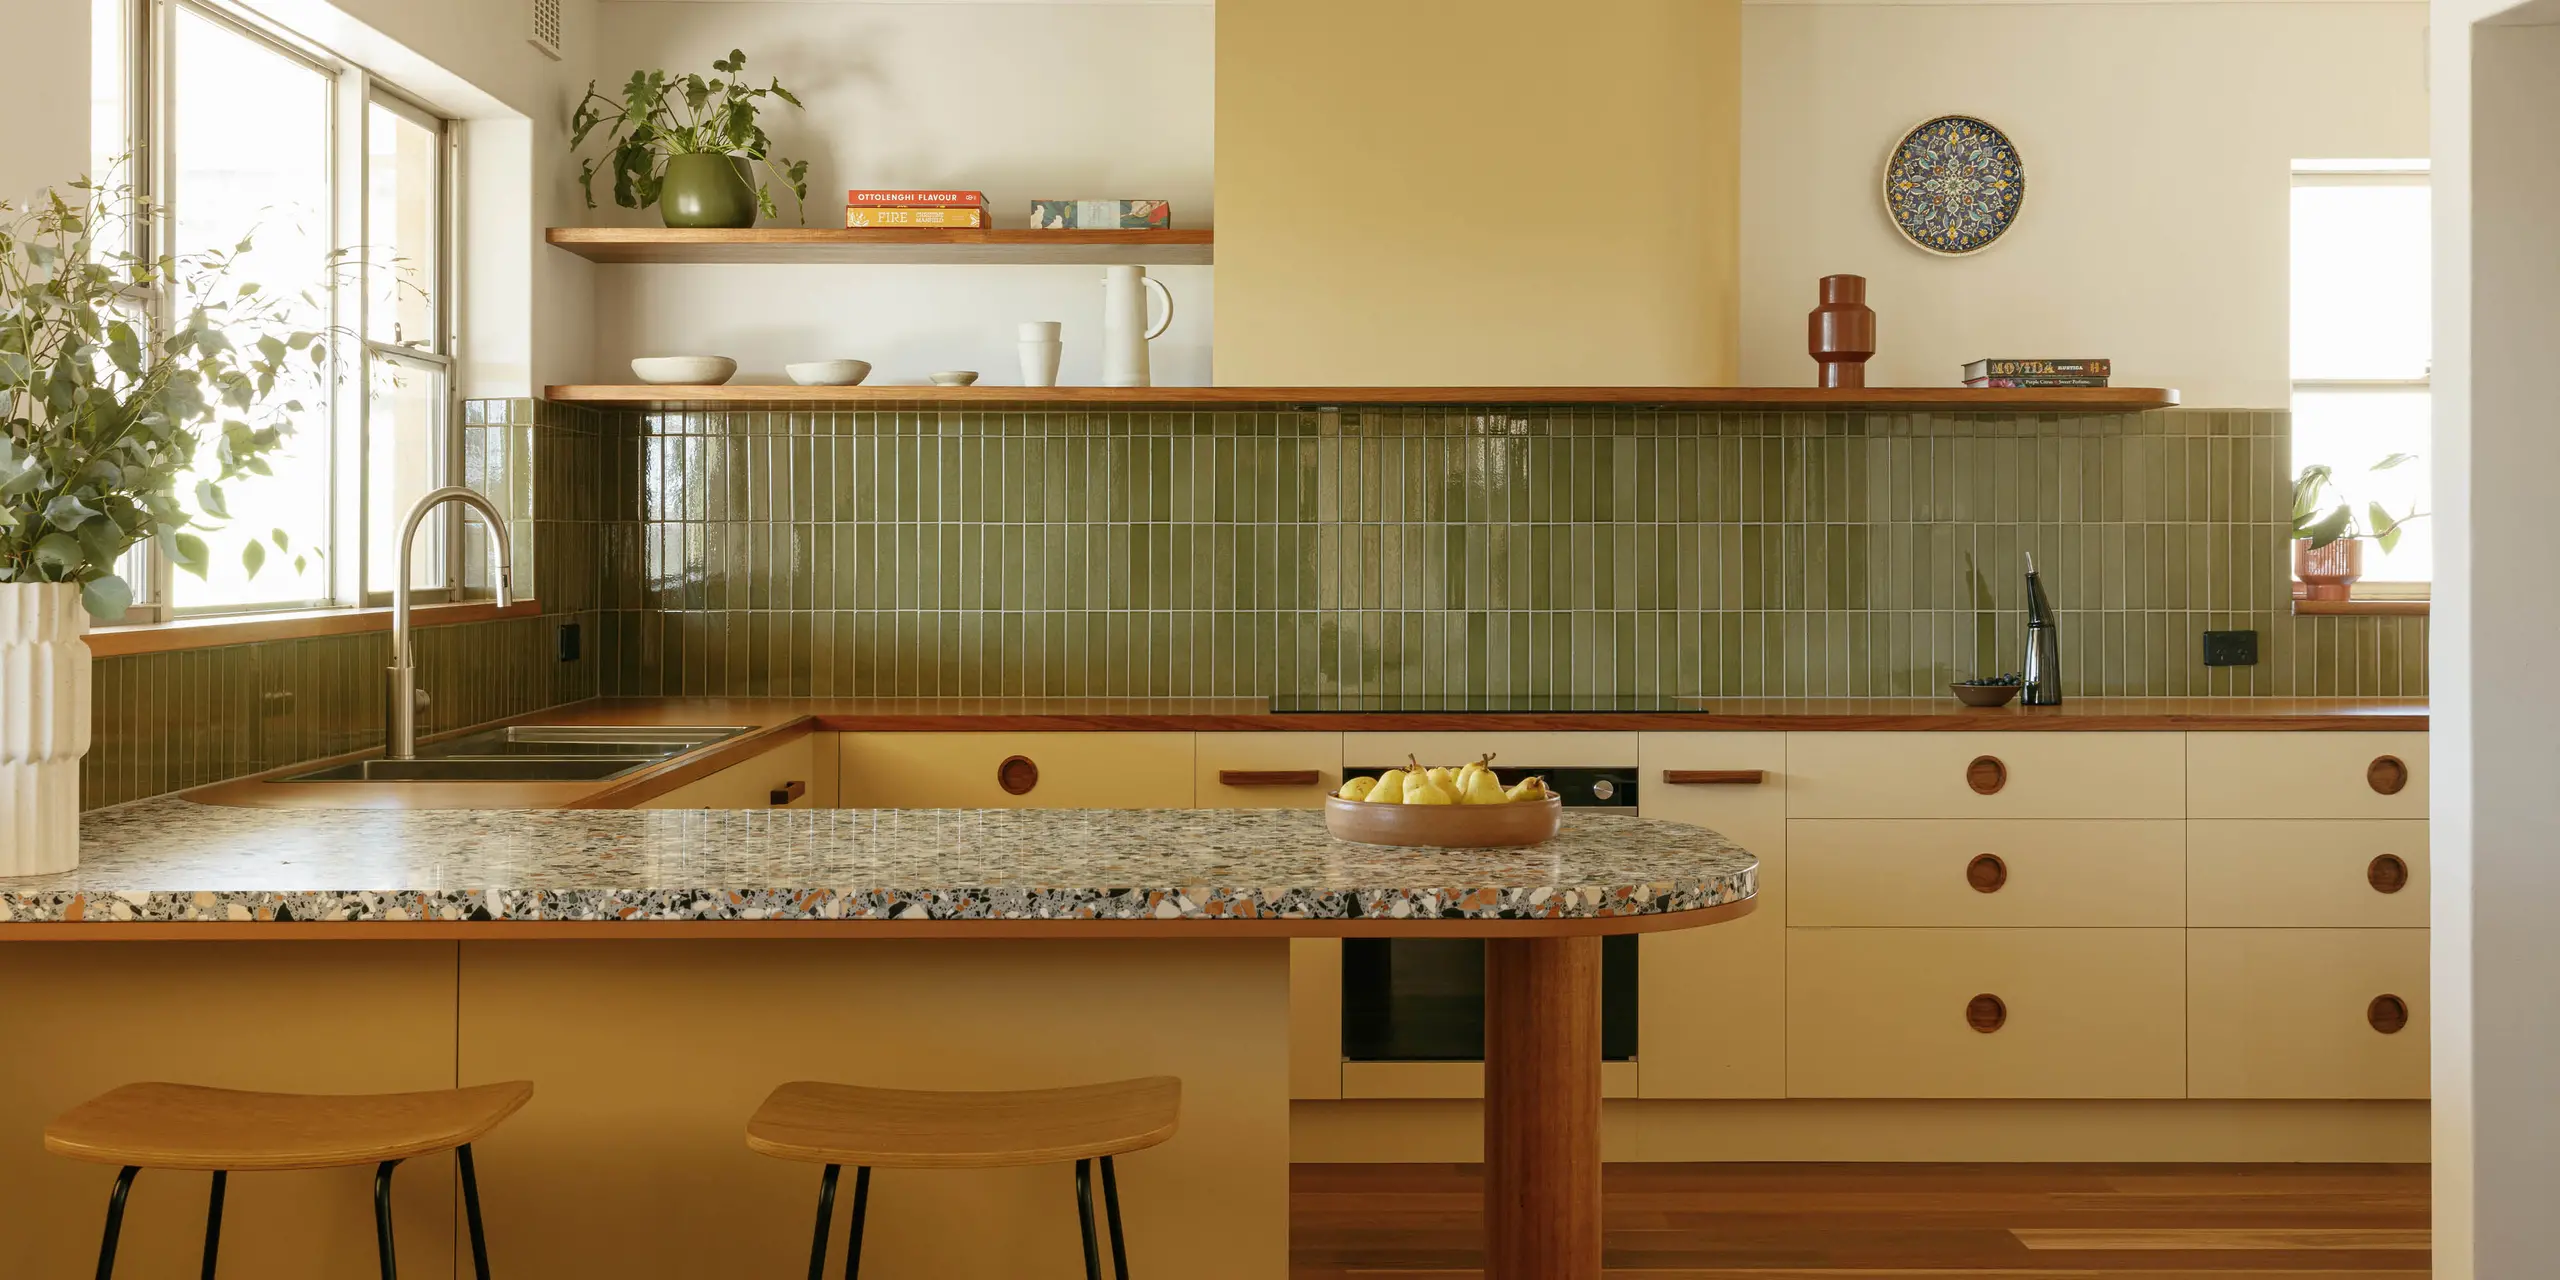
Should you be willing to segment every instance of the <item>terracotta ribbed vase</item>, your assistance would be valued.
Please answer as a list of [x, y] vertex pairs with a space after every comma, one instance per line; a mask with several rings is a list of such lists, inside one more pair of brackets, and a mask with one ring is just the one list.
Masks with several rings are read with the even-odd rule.
[[1808, 316], [1808, 349], [1819, 369], [1818, 385], [1827, 388], [1859, 388], [1865, 386], [1863, 365], [1876, 351], [1875, 313], [1865, 302], [1867, 280], [1859, 275], [1839, 274], [1820, 278], [1820, 304]]
[[0, 877], [52, 874], [78, 867], [79, 764], [90, 743], [91, 655], [81, 638], [89, 624], [75, 584], [0, 584]]

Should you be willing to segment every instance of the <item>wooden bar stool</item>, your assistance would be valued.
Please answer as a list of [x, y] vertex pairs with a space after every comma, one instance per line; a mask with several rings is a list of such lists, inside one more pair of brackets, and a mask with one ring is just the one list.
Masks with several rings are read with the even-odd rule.
[[43, 1135], [47, 1151], [72, 1158], [123, 1167], [110, 1196], [97, 1273], [99, 1280], [111, 1277], [128, 1192], [143, 1167], [213, 1173], [202, 1266], [204, 1280], [215, 1277], [227, 1174], [232, 1171], [289, 1171], [376, 1164], [375, 1211], [381, 1276], [395, 1280], [396, 1266], [389, 1195], [394, 1168], [409, 1157], [456, 1151], [477, 1276], [487, 1280], [490, 1273], [470, 1144], [522, 1107], [534, 1092], [531, 1082], [520, 1081], [445, 1091], [378, 1095], [313, 1095], [249, 1092], [167, 1083], [127, 1084], [82, 1104], [52, 1121]]
[[869, 1178], [872, 1168], [953, 1169], [1009, 1167], [1073, 1161], [1087, 1280], [1101, 1278], [1089, 1166], [1100, 1163], [1115, 1277], [1128, 1279], [1113, 1157], [1161, 1144], [1177, 1128], [1181, 1088], [1178, 1078], [1160, 1076], [1084, 1086], [1011, 1092], [905, 1091], [813, 1082], [786, 1083], [773, 1092], [747, 1124], [747, 1145], [754, 1151], [784, 1159], [824, 1164], [809, 1277], [822, 1280], [839, 1168], [850, 1163], [857, 1170], [844, 1277], [857, 1280]]

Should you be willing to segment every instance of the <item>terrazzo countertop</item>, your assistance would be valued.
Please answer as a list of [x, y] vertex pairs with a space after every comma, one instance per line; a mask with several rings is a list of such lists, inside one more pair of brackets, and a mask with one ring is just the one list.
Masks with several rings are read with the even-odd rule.
[[1391, 849], [1334, 841], [1315, 810], [525, 810], [245, 809], [165, 797], [94, 811], [82, 818], [83, 866], [67, 875], [0, 880], [0, 926], [75, 922], [738, 921], [1563, 920], [1667, 914], [1737, 903], [1756, 893], [1756, 859], [1711, 830], [1618, 814], [1568, 810], [1558, 838], [1527, 850]]

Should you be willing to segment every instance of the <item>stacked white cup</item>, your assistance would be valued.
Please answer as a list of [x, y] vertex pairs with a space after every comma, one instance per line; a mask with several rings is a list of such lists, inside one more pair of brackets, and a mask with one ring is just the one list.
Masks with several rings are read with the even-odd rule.
[[1057, 321], [1020, 322], [1018, 329], [1018, 349], [1024, 386], [1043, 387], [1056, 385], [1062, 350], [1062, 323]]

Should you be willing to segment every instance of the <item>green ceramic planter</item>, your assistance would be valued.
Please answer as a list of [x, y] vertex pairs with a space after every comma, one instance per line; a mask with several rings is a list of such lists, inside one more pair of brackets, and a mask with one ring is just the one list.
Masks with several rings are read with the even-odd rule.
[[740, 157], [709, 153], [690, 153], [669, 156], [659, 199], [665, 226], [689, 228], [745, 228], [755, 225], [758, 211], [755, 193], [749, 178], [748, 162]]

